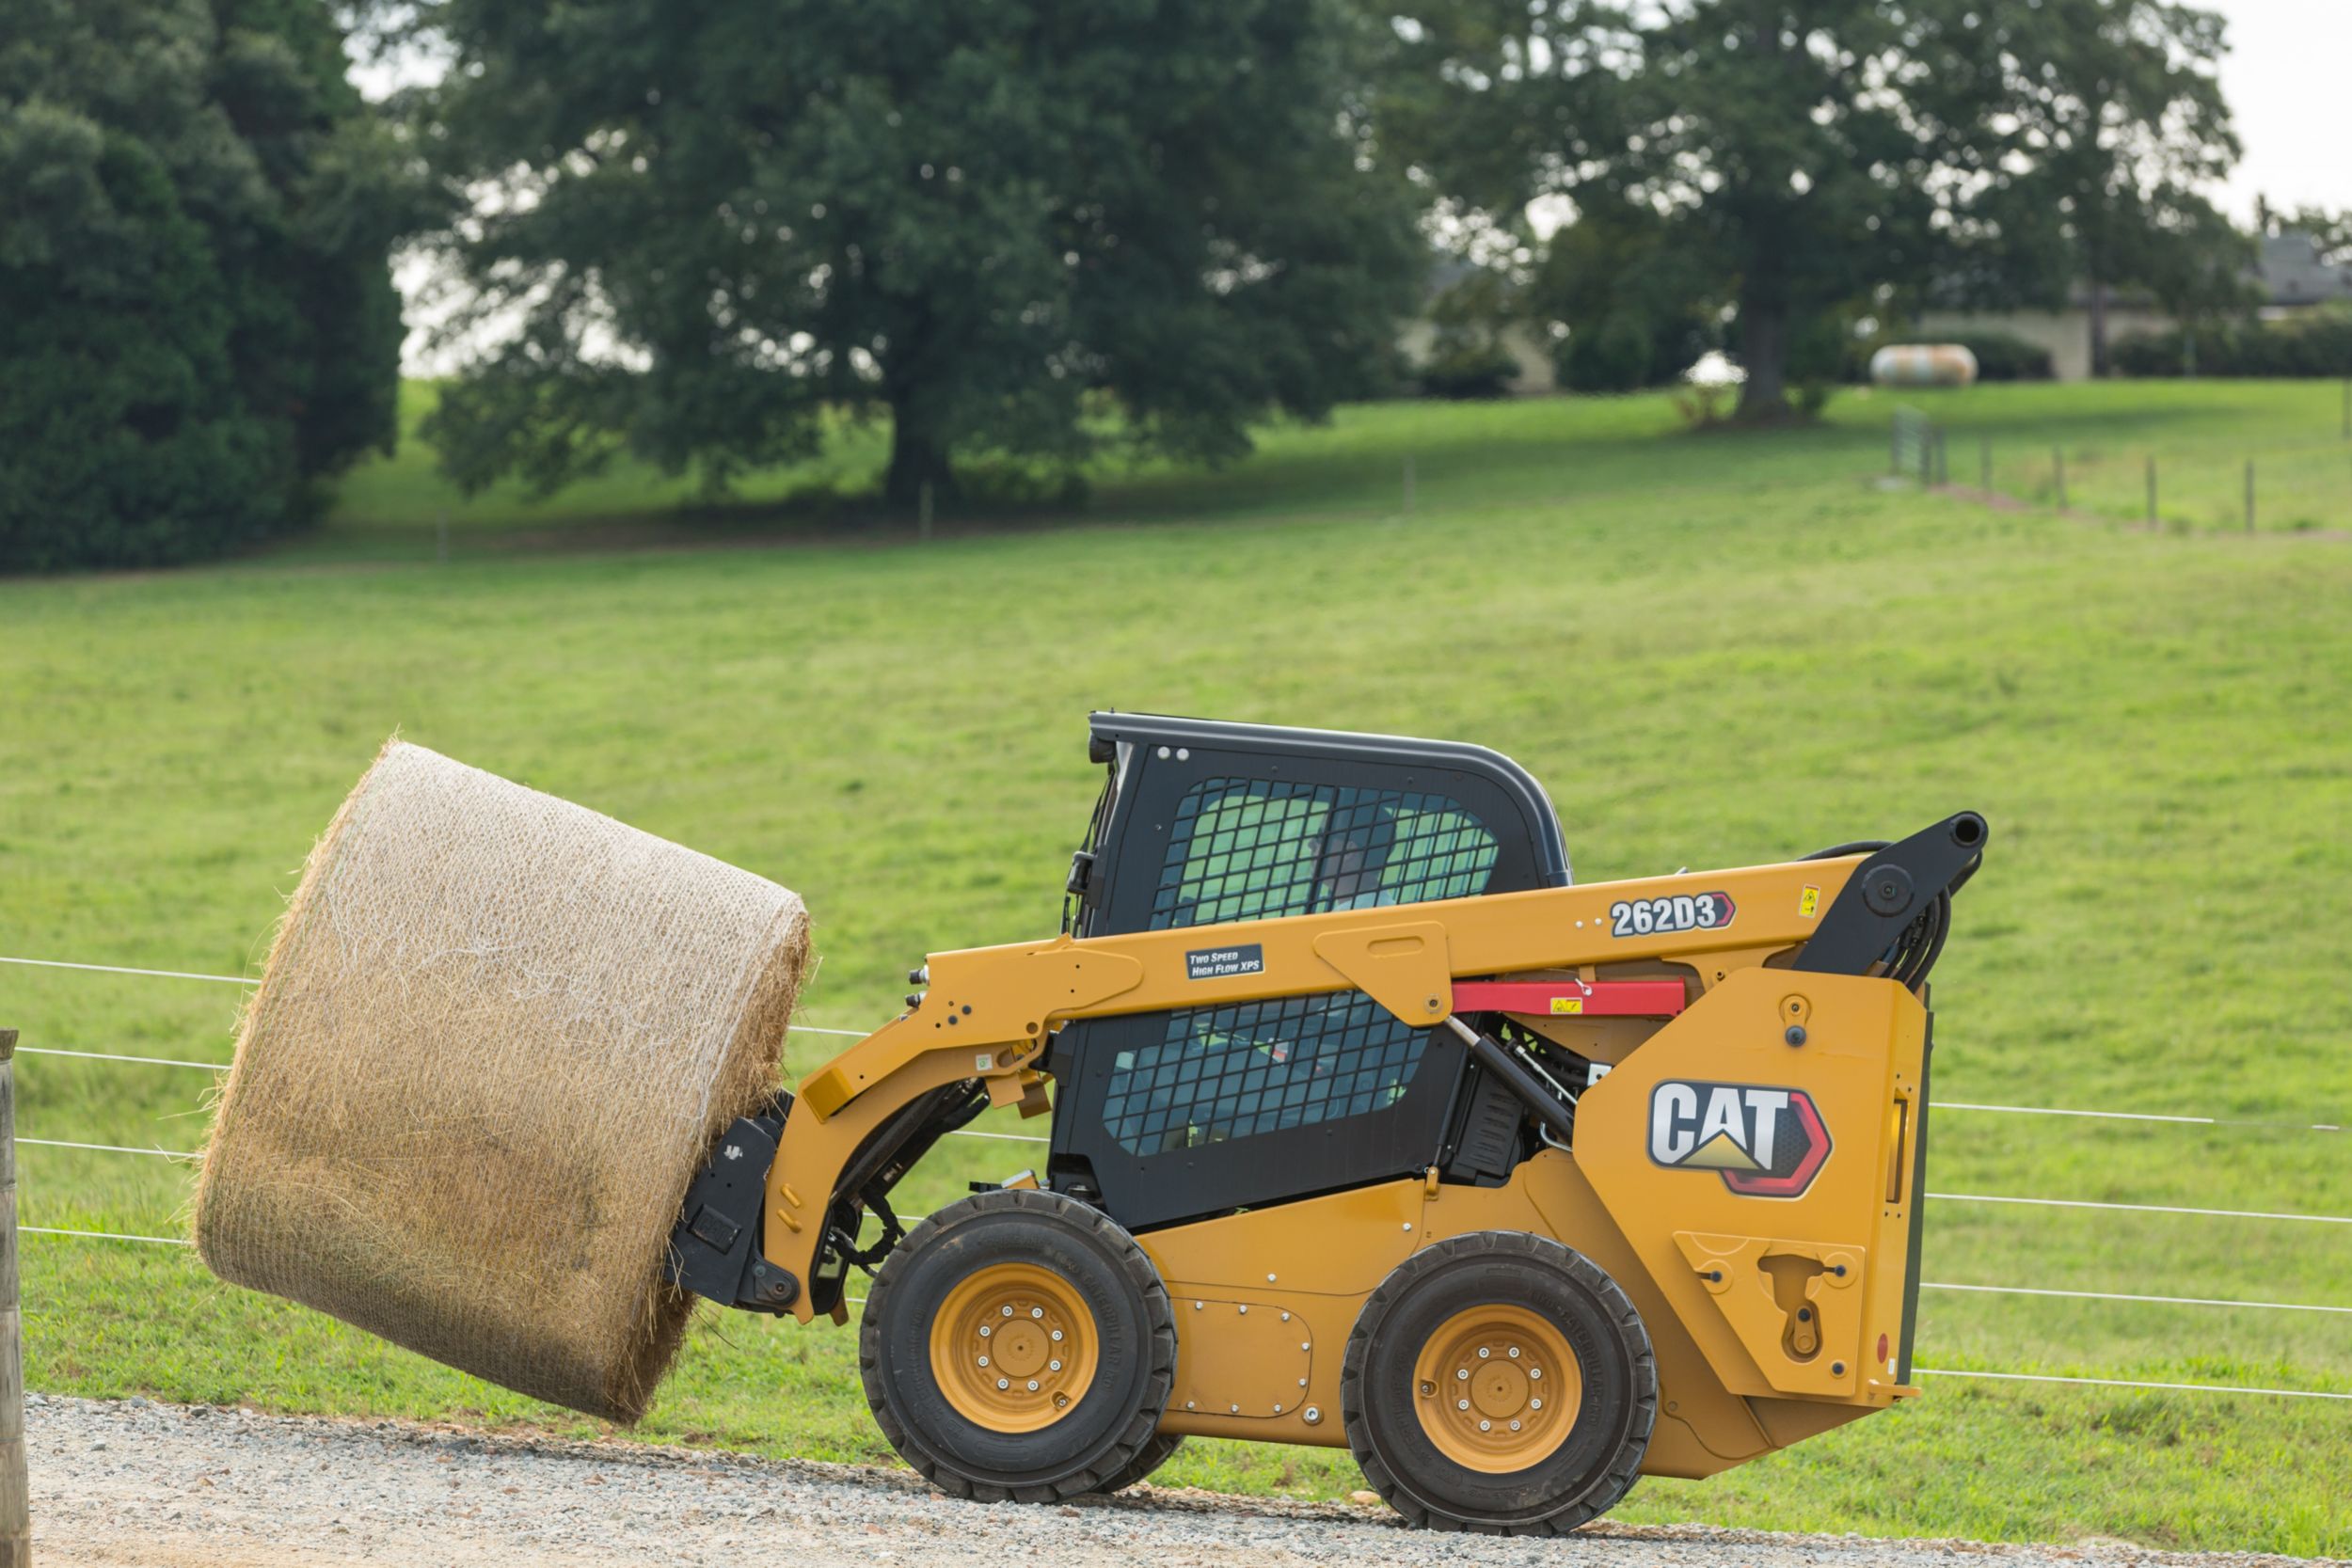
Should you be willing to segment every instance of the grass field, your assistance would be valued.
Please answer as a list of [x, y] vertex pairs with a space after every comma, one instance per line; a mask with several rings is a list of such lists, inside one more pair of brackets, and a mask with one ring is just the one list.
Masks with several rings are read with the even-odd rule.
[[[2054, 444], [2081, 453], [2323, 451], [2337, 428], [2335, 387], [2179, 384], [1985, 389], [1916, 400], [1951, 428], [1954, 480], [1972, 482], [1979, 436], [2018, 474], [2016, 510], [1881, 487], [1888, 400], [1849, 397], [1804, 434], [1685, 436], [1659, 399], [1348, 409], [1329, 430], [1274, 432], [1256, 459], [1222, 473], [1105, 472], [1081, 509], [857, 532], [825, 505], [665, 517], [683, 491], [632, 472], [549, 507], [495, 494], [452, 512], [452, 564], [432, 566], [437, 489], [419, 452], [354, 476], [338, 524], [279, 554], [199, 572], [0, 583], [0, 953], [235, 974], [253, 965], [310, 839], [390, 730], [774, 877], [807, 895], [826, 963], [805, 1000], [812, 1024], [872, 1024], [923, 951], [1050, 933], [1066, 861], [1099, 781], [1084, 761], [1084, 712], [1103, 705], [1473, 738], [1513, 753], [1549, 785], [1581, 880], [1767, 861], [1980, 808], [1996, 836], [1937, 976], [1942, 1100], [2352, 1123], [2346, 1007], [2352, 542], [2352, 444], [2341, 507], [2322, 488], [2250, 539], [2210, 520], [2149, 532], [2042, 510], [2027, 480]], [[1707, 1482], [1643, 1482], [1620, 1516], [2001, 1539], [2078, 1539], [2352, 1555], [2352, 1403], [1928, 1379], [1928, 1399]], [[26, 1237], [27, 1384], [41, 1389], [589, 1429], [586, 1424], [209, 1277], [171, 1249]], [[1931, 1280], [2352, 1306], [2352, 1226], [1943, 1203], [1928, 1211]], [[1931, 1190], [2352, 1215], [2352, 1134], [1945, 1113], [1936, 1118]], [[2352, 1392], [2352, 1317], [1931, 1291], [1921, 1304], [1921, 1365]], [[709, 1317], [643, 1431], [649, 1436], [834, 1459], [886, 1458], [856, 1392], [850, 1335]], [[224, 1061], [239, 991], [222, 985], [0, 967], [0, 1018], [33, 1046]], [[201, 1138], [203, 1073], [33, 1055], [18, 1063], [25, 1136], [189, 1149]], [[175, 1225], [186, 1173], [158, 1160], [30, 1146], [20, 1154], [25, 1224], [155, 1234]], [[1165, 1479], [1326, 1496], [1357, 1484], [1342, 1453], [1194, 1443]], [[914, 1212], [1029, 1162], [1015, 1146], [957, 1141], [909, 1184]], [[865, 472], [857, 435], [829, 475], [773, 475], [756, 493], [787, 498]], [[797, 1036], [796, 1071], [844, 1042]]]

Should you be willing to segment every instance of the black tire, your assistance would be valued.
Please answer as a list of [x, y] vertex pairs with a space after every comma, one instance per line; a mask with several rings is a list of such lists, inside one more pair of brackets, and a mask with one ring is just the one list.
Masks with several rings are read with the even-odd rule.
[[[1172, 1386], [1177, 1347], [1172, 1308], [1153, 1264], [1127, 1232], [1101, 1212], [1064, 1196], [1039, 1190], [1012, 1189], [980, 1194], [947, 1206], [916, 1225], [879, 1272], [865, 1309], [859, 1341], [862, 1377], [870, 1406], [883, 1435], [910, 1465], [945, 1492], [982, 1501], [1050, 1502], [1099, 1489], [1126, 1471], [1152, 1446]], [[1065, 1414], [1035, 1431], [994, 1430], [960, 1412], [933, 1373], [932, 1323], [960, 1282], [1000, 1263], [1030, 1265], [1057, 1275], [1091, 1316], [1097, 1335], [1095, 1374]]]
[[[1411, 1525], [1439, 1529], [1534, 1535], [1563, 1534], [1607, 1512], [1630, 1489], [1648, 1445], [1657, 1408], [1656, 1367], [1650, 1341], [1637, 1311], [1621, 1288], [1591, 1259], [1551, 1240], [1521, 1232], [1493, 1231], [1456, 1236], [1424, 1248], [1397, 1267], [1368, 1299], [1347, 1343], [1343, 1370], [1342, 1412], [1350, 1446], [1370, 1484]], [[1500, 1473], [1473, 1468], [1441, 1452], [1417, 1412], [1417, 1359], [1446, 1324], [1477, 1308], [1497, 1305], [1532, 1313], [1557, 1330], [1578, 1365], [1581, 1402], [1556, 1449], [1520, 1469]]]
[[1122, 1491], [1148, 1479], [1182, 1447], [1184, 1439], [1181, 1435], [1155, 1433], [1151, 1440], [1119, 1474], [1103, 1482], [1095, 1491], [1106, 1495]]

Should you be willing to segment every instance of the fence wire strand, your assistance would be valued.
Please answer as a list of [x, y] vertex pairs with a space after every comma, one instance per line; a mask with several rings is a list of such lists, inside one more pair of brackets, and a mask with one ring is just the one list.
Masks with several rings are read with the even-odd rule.
[[2138, 1389], [2253, 1395], [2352, 1402], [2352, 1393], [2251, 1386], [2111, 1379], [1999, 1371], [1914, 1367], [1915, 1375]]
[[[2352, 1393], [1958, 1369], [1917, 1368], [1922, 1376], [2152, 1391], [2176, 1391], [2352, 1402]], [[1958, 1293], [2002, 1294], [2138, 1304], [2352, 1315], [2352, 1306], [2169, 1296], [2009, 1285], [1923, 1281], [1921, 1289]], [[2177, 1125], [2336, 1132], [2345, 1131], [2343, 1123], [2307, 1123], [2154, 1113], [1943, 1101], [1934, 1109], [1968, 1113], [2039, 1116]], [[1986, 1203], [2228, 1218], [2352, 1225], [2352, 1216], [2227, 1210], [2011, 1196], [1929, 1192], [1931, 1201]], [[1, 956], [2, 964], [253, 987], [257, 978]], [[18, 1053], [219, 1072], [229, 1065], [48, 1047], [20, 1047]], [[21, 1225], [23, 1234], [182, 1247], [193, 1246], [185, 1238]], [[187, 1161], [199, 1153], [20, 1136], [22, 1145]], [[1036, 1145], [1051, 1141], [1043, 1136], [959, 1129], [951, 1136]], [[860, 1038], [866, 1032], [795, 1023], [798, 1033]], [[864, 1306], [863, 1298], [849, 1297], [851, 1305]]]
[[98, 973], [230, 984], [250, 987], [258, 982], [254, 978], [56, 960], [0, 956], [0, 963]]
[[[2006, 1105], [1938, 1101], [1931, 1108], [1940, 1111], [2042, 1116], [2207, 1126], [2340, 1132], [2346, 1130], [2343, 1123], [2310, 1123], [2125, 1111]], [[252, 987], [259, 978], [3, 956], [0, 963], [138, 976], [174, 978]], [[82, 1056], [95, 1059], [158, 1062], [162, 1059], [20, 1046], [20, 1053]], [[872, 1032], [796, 1023], [790, 1026], [794, 1032], [860, 1039]], [[167, 1064], [223, 1071], [227, 1064], [175, 1062]]]
[[24, 1145], [184, 1160], [197, 1158], [201, 1151], [174, 1151], [156, 1148], [97, 1144], [19, 1136], [14, 1141], [19, 1145]]
[[2018, 1286], [1922, 1281], [1921, 1289], [1957, 1292], [2007, 1294], [2130, 1303], [2269, 1310], [2286, 1310], [2352, 1315], [2352, 1306], [2287, 1303], [2221, 1298], [2197, 1298]]
[[[169, 978], [234, 985], [248, 988], [258, 985], [259, 976], [246, 977], [4, 956], [0, 956], [0, 963], [135, 976]], [[795, 1023], [789, 1027], [795, 1032], [861, 1038], [869, 1031], [848, 1030]], [[51, 1052], [57, 1054], [96, 1054], [86, 1053]]]
[[1983, 1104], [1937, 1101], [1931, 1103], [1931, 1110], [2025, 1115], [2267, 1130], [2338, 1132], [2345, 1130], [2341, 1123], [2310, 1123], [2248, 1118], [2233, 1118], [2168, 1114]]
[[194, 1243], [188, 1239], [28, 1226], [19, 1226], [19, 1233], [192, 1247]]
[[[2073, 1386], [2150, 1391], [2177, 1391], [2352, 1402], [2352, 1393], [2246, 1386], [2232, 1386], [2134, 1380], [1955, 1369], [1914, 1368], [1915, 1375]], [[192, 1247], [187, 1239], [22, 1226], [23, 1233], [96, 1240]], [[847, 1304], [863, 1307], [866, 1298], [845, 1295]]]
[[2036, 1206], [2119, 1212], [2163, 1213], [2198, 1216], [2352, 1225], [2352, 1216], [2225, 1210], [2166, 1205], [2138, 1204], [2074, 1199], [1929, 1192], [1930, 1200]]
[[60, 1048], [45, 1048], [19, 1046], [16, 1054], [52, 1055], [107, 1061], [193, 1069], [210, 1071], [226, 1071], [230, 1065], [149, 1057], [137, 1055], [78, 1051]]

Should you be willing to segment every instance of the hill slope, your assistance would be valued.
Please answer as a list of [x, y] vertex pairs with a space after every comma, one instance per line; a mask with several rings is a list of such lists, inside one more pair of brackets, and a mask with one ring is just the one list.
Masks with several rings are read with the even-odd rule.
[[[1850, 402], [1831, 428], [1788, 437], [1680, 436], [1661, 402], [1359, 409], [1225, 474], [1107, 479], [1091, 513], [998, 531], [601, 555], [481, 526], [451, 564], [321, 570], [334, 557], [430, 556], [431, 517], [323, 536], [300, 557], [177, 576], [0, 582], [0, 953], [235, 974], [256, 959], [305, 849], [387, 732], [409, 737], [772, 876], [807, 895], [827, 963], [806, 1000], [813, 1023], [854, 1028], [886, 1015], [923, 951], [1047, 933], [1098, 777], [1084, 762], [1083, 713], [1103, 705], [1473, 738], [1514, 754], [1550, 787], [1582, 880], [1772, 860], [1979, 808], [1997, 835], [1937, 976], [1940, 1100], [2313, 1123], [2352, 1121], [2342, 989], [2352, 546], [2327, 538], [2139, 531], [1880, 488], [1885, 403]], [[1795, 1528], [2351, 1553], [2352, 1407], [2339, 1402], [1942, 1380], [1924, 1402], [1706, 1483], [1645, 1482], [1620, 1516]], [[579, 1424], [278, 1303], [223, 1289], [173, 1250], [28, 1236], [24, 1247], [31, 1386], [331, 1412]], [[2352, 1305], [2352, 1227], [1939, 1202], [1929, 1210], [1932, 1281]], [[2352, 1215], [2345, 1134], [1945, 1112], [1936, 1120], [1931, 1190]], [[1922, 1365], [2352, 1391], [2352, 1335], [2344, 1317], [1942, 1291], [1922, 1304]], [[2010, 389], [1940, 401], [1960, 468], [1985, 430], [2027, 499], [2042, 449], [2230, 456], [2243, 443], [2319, 452], [2333, 436], [2334, 389], [2189, 387]], [[841, 1460], [883, 1454], [857, 1394], [850, 1336], [732, 1318], [702, 1329], [646, 1429], [654, 1436]], [[0, 1011], [31, 1046], [225, 1060], [238, 991], [227, 986], [0, 967]], [[188, 1149], [201, 1137], [201, 1073], [32, 1055], [18, 1065], [26, 1136]], [[31, 1146], [21, 1156], [26, 1224], [154, 1233], [172, 1225], [185, 1173], [159, 1160]], [[1194, 1444], [1169, 1479], [1329, 1497], [1357, 1483], [1332, 1453]], [[961, 1140], [910, 1186], [911, 1212], [1031, 1161], [1024, 1146]], [[796, 1069], [843, 1042], [796, 1037]], [[1412, 513], [1396, 484], [1407, 446], [1417, 459]]]

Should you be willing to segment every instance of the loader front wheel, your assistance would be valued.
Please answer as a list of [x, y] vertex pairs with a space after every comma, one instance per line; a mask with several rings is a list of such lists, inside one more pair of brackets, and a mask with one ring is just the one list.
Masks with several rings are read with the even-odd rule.
[[1658, 1404], [1655, 1360], [1645, 1329], [1625, 1291], [1593, 1261], [1549, 1239], [1518, 1231], [1458, 1235], [1423, 1249], [1397, 1267], [1369, 1298], [1349, 1338], [1343, 1368], [1342, 1406], [1349, 1443], [1373, 1487], [1411, 1523], [1437, 1528], [1519, 1534], [1562, 1534], [1606, 1512], [1630, 1488], [1646, 1449]]
[[950, 1205], [915, 1226], [879, 1272], [860, 1327], [860, 1369], [877, 1423], [901, 1457], [945, 1491], [980, 1500], [1054, 1501], [1129, 1479], [1152, 1448], [1172, 1383], [1176, 1353], [1173, 1312], [1154, 1266], [1130, 1235], [1101, 1212], [1051, 1191], [1010, 1189], [981, 1194]]
[[1182, 1435], [1159, 1433], [1154, 1435], [1121, 1471], [1106, 1480], [1095, 1490], [1105, 1495], [1118, 1493], [1141, 1482], [1156, 1472], [1184, 1445]]

